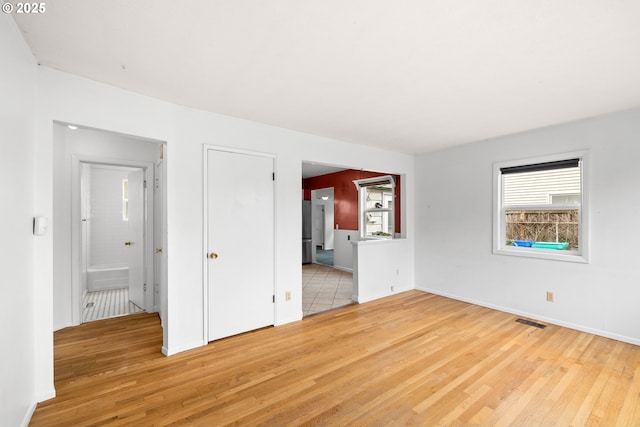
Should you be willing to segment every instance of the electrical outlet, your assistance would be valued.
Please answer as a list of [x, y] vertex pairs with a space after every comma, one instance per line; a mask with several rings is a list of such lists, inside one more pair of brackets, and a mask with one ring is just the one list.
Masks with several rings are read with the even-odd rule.
[[546, 300], [549, 302], [554, 302], [554, 293], [549, 291], [547, 291], [546, 294]]
[[286, 291], [285, 295], [285, 299], [286, 301], [290, 301], [291, 299], [291, 291]]
[[392, 284], [390, 288], [392, 293], [393, 291], [394, 293], [395, 289], [394, 284], [393, 286]]

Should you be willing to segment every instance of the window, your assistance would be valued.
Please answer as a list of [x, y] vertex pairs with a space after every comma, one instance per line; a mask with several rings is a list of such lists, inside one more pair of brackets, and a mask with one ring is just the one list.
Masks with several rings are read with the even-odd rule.
[[581, 196], [578, 192], [577, 194], [550, 194], [550, 203], [553, 205], [580, 205], [581, 200]]
[[122, 179], [122, 220], [124, 221], [128, 221], [129, 208], [128, 197], [128, 179]]
[[495, 186], [494, 241], [494, 253], [521, 256], [581, 262], [587, 262], [586, 208], [585, 175], [585, 152], [557, 156], [502, 163], [494, 165]]
[[361, 239], [391, 239], [394, 237], [395, 223], [395, 181], [391, 175], [353, 181], [359, 193], [359, 227]]

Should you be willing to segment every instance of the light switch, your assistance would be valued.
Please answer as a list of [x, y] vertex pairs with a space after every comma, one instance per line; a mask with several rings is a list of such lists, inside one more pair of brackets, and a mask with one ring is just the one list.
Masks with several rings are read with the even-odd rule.
[[48, 225], [48, 221], [46, 217], [42, 217], [38, 216], [39, 217], [34, 217], [33, 224], [33, 234], [36, 235], [45, 235], [47, 231]]

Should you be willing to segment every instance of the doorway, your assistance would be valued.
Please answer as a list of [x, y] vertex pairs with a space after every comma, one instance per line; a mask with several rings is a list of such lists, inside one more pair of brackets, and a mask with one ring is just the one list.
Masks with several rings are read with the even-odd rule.
[[[361, 169], [347, 168], [302, 161], [302, 194], [303, 204], [308, 201], [315, 205], [324, 206], [325, 210], [313, 210], [319, 220], [315, 220], [316, 226], [322, 221], [329, 222], [331, 230], [333, 255], [333, 265], [323, 265], [323, 250], [327, 249], [327, 241], [320, 241], [321, 237], [316, 237], [321, 244], [313, 244], [313, 264], [303, 264], [302, 271], [303, 314], [307, 315], [344, 305], [357, 300], [358, 290], [358, 283], [353, 282], [352, 276], [354, 259], [353, 242], [360, 239], [360, 222], [365, 220], [359, 209], [359, 194], [353, 181], [389, 175], [383, 172], [368, 171]], [[379, 200], [387, 206], [393, 206], [396, 213], [393, 234], [400, 235], [401, 216], [400, 203], [401, 205], [400, 176], [394, 175], [396, 185], [395, 197]], [[327, 204], [332, 207], [334, 216], [330, 219], [326, 218]], [[367, 220], [366, 225], [377, 224], [372, 214]], [[331, 189], [333, 194], [323, 194], [326, 189]], [[383, 227], [388, 226], [384, 221], [380, 222]], [[327, 200], [323, 202], [323, 196], [327, 196]]]
[[313, 225], [312, 242], [315, 250], [312, 254], [312, 258], [316, 263], [328, 266], [334, 266], [334, 218], [335, 214], [334, 199], [334, 188], [330, 187], [311, 191], [312, 217], [311, 221]]
[[207, 342], [275, 324], [275, 310], [274, 275], [275, 269], [274, 246], [275, 242], [274, 157], [258, 153], [242, 152], [205, 146], [205, 252], [205, 334]]
[[[85, 301], [89, 280], [95, 289], [106, 288], [127, 289], [127, 296], [117, 295], [111, 298], [132, 299], [140, 309], [149, 312], [159, 312], [161, 319], [167, 318], [163, 314], [162, 293], [166, 286], [166, 259], [163, 250], [166, 239], [166, 202], [165, 191], [166, 163], [163, 159], [164, 142], [63, 123], [53, 123], [54, 160], [53, 171], [54, 198], [53, 203], [53, 303], [54, 331], [83, 323], [83, 308], [91, 302], [96, 306], [98, 301]], [[129, 208], [140, 206], [132, 201], [137, 197], [144, 200], [137, 211], [129, 211], [129, 225], [134, 217], [141, 223], [142, 235], [123, 234], [114, 228], [89, 228], [92, 221], [90, 196], [91, 171], [96, 185], [100, 181], [112, 182], [106, 176], [122, 174], [110, 188], [111, 196], [116, 200], [111, 209], [122, 226], [126, 201]], [[142, 274], [142, 295], [129, 295], [129, 277]], [[92, 237], [100, 237], [104, 240], [118, 240], [118, 246], [91, 246]], [[128, 264], [134, 255], [143, 262], [125, 265], [122, 256]], [[125, 173], [129, 188], [122, 187]], [[131, 249], [124, 256], [119, 252]], [[140, 184], [131, 184], [136, 179]], [[101, 202], [96, 200], [94, 208]], [[157, 198], [162, 204], [155, 204]]]
[[[342, 194], [353, 185], [348, 179], [342, 179], [342, 175], [347, 169], [307, 162], [303, 162], [302, 169], [303, 184], [302, 203], [310, 206], [309, 221], [312, 240], [312, 255], [307, 263], [303, 255], [302, 278], [302, 315], [307, 316], [353, 303], [353, 282], [350, 237], [354, 231], [350, 231], [350, 224], [341, 223], [338, 208], [349, 208], [349, 205], [336, 199], [336, 194]], [[305, 236], [303, 226], [303, 250]], [[306, 223], [303, 213], [303, 225]]]
[[138, 167], [81, 162], [81, 185], [80, 203], [82, 227], [81, 232], [81, 291], [82, 295], [81, 314], [81, 323], [136, 313], [145, 311], [145, 274], [144, 261], [146, 209], [145, 204], [145, 169]]

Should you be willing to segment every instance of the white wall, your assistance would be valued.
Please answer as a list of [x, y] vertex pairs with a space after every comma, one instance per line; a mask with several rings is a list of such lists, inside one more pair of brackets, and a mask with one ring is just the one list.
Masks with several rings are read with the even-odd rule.
[[350, 272], [353, 272], [353, 253], [352, 242], [358, 241], [359, 235], [359, 230], [350, 230], [336, 229], [334, 232], [334, 268]]
[[[300, 180], [302, 160], [310, 160], [327, 164], [355, 166], [367, 170], [381, 170], [406, 175], [407, 192], [412, 195], [414, 160], [412, 156], [351, 144], [174, 105], [40, 66], [38, 74], [38, 97], [37, 142], [39, 175], [37, 197], [45, 212], [52, 214], [52, 189], [46, 182], [51, 180], [54, 154], [52, 124], [54, 120], [166, 141], [168, 227], [167, 258], [168, 263], [167, 306], [164, 351], [168, 354], [204, 345], [203, 268], [203, 208], [202, 204], [203, 178], [202, 145], [210, 144], [269, 153], [276, 155], [276, 325], [302, 319], [302, 296]], [[36, 319], [40, 336], [50, 336], [52, 329], [51, 315], [52, 293], [52, 248], [50, 244], [42, 248], [42, 258], [37, 268], [43, 291], [42, 312]], [[52, 378], [51, 346], [38, 353], [38, 361], [44, 380]], [[405, 226], [411, 239], [413, 227], [413, 202], [410, 198], [407, 208], [408, 216]], [[407, 240], [410, 245], [405, 256], [413, 269], [412, 240]], [[285, 301], [285, 291], [292, 291], [292, 300]]]
[[[458, 148], [421, 156], [416, 159], [416, 287], [439, 294], [607, 336], [640, 345], [640, 294], [637, 243], [640, 238], [640, 206], [638, 170], [640, 123], [640, 109], [466, 145]], [[589, 184], [590, 264], [524, 258], [492, 254], [492, 164], [496, 162], [574, 151], [587, 148], [590, 152]], [[546, 302], [546, 290], [555, 293], [555, 303]]]
[[127, 179], [129, 170], [116, 169], [99, 165], [91, 165], [90, 196], [90, 211], [87, 220], [90, 231], [89, 238], [89, 266], [104, 268], [126, 267], [127, 261], [128, 250], [123, 243], [127, 240], [129, 227], [127, 222], [122, 219], [122, 180]]
[[412, 251], [412, 242], [406, 239], [381, 240], [362, 240], [353, 243], [354, 275], [354, 281], [357, 285], [357, 295], [354, 295], [354, 299], [361, 303], [385, 297], [395, 293], [414, 289], [412, 257], [408, 256]]
[[[35, 168], [34, 161], [34, 134], [33, 129], [35, 101], [35, 83], [36, 63], [10, 15], [2, 13], [0, 17], [0, 161], [0, 194], [2, 198], [2, 212], [0, 216], [0, 267], [2, 271], [0, 282], [0, 340], [2, 347], [0, 354], [0, 420], [3, 425], [12, 426], [27, 425], [37, 399], [35, 381], [35, 312], [34, 300], [40, 283], [36, 281], [33, 273], [36, 262], [34, 242], [48, 237], [33, 236], [32, 231], [32, 217], [45, 213], [35, 209], [33, 192]], [[52, 337], [50, 333], [45, 339], [45, 345], [52, 346]]]

